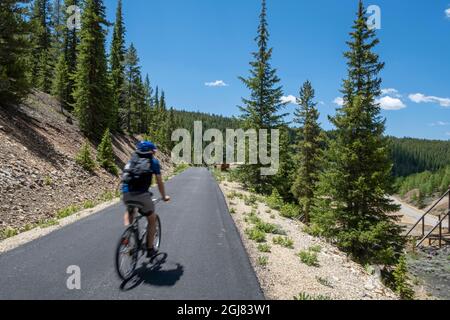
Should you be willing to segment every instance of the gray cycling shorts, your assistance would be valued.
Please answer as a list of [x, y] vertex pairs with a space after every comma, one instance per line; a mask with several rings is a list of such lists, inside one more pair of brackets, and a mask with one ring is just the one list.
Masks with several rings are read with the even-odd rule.
[[149, 193], [136, 193], [130, 192], [132, 193], [127, 193], [123, 194], [122, 199], [125, 205], [130, 205], [138, 207], [141, 214], [145, 216], [149, 216], [153, 214], [155, 211], [155, 206], [153, 200], [153, 194], [148, 192]]

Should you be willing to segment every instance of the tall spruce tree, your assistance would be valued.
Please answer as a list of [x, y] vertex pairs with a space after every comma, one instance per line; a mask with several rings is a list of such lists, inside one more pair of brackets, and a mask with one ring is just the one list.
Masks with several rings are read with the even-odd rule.
[[116, 20], [114, 25], [114, 29], [111, 47], [110, 62], [112, 82], [113, 94], [114, 117], [118, 122], [112, 125], [114, 130], [122, 128], [123, 126], [118, 115], [122, 113], [126, 107], [125, 104], [125, 64], [125, 56], [126, 52], [125, 45], [125, 27], [123, 22], [122, 5], [122, 0], [119, 0], [116, 13]]
[[2, 0], [0, 3], [0, 91], [0, 105], [18, 102], [27, 93], [29, 86], [26, 75], [27, 68], [24, 57], [28, 51], [28, 43], [26, 38], [27, 32], [27, 24], [24, 17], [25, 13], [24, 5], [28, 3], [28, 0], [16, 1], [18, 0]]
[[53, 83], [52, 94], [58, 98], [62, 107], [69, 110], [73, 110], [74, 101], [73, 97], [74, 85], [74, 75], [76, 71], [77, 49], [79, 42], [79, 36], [77, 28], [74, 21], [70, 21], [74, 12], [68, 9], [79, 5], [79, 0], [66, 0], [62, 6], [62, 23], [58, 28], [62, 38], [61, 43], [61, 47], [59, 51], [59, 55], [58, 62], [55, 68], [55, 74]]
[[121, 111], [120, 115], [122, 120], [120, 121], [125, 125], [121, 128], [131, 133], [139, 133], [138, 117], [142, 99], [144, 99], [142, 89], [141, 73], [139, 64], [139, 60], [136, 48], [131, 44], [125, 56], [125, 89], [126, 105]]
[[[239, 77], [251, 92], [249, 99], [242, 98], [244, 106], [239, 107], [242, 113], [241, 117], [247, 129], [266, 129], [268, 130], [280, 128], [284, 123], [283, 119], [285, 115], [278, 112], [286, 105], [280, 101], [283, 95], [282, 87], [278, 85], [280, 81], [276, 74], [276, 69], [272, 68], [270, 62], [272, 54], [272, 48], [268, 48], [269, 35], [267, 17], [266, 0], [262, 0], [262, 8], [256, 41], [258, 46], [258, 51], [253, 53], [254, 61], [250, 62], [251, 69], [249, 78]], [[272, 177], [261, 175], [261, 164], [243, 166], [240, 171], [243, 180], [248, 187], [254, 188], [257, 192], [269, 193], [272, 191], [273, 185]]]
[[390, 214], [400, 209], [388, 198], [393, 191], [393, 181], [391, 173], [392, 165], [386, 140], [383, 136], [386, 121], [380, 116], [380, 107], [376, 100], [380, 93], [381, 80], [378, 74], [385, 65], [379, 61], [379, 57], [373, 50], [378, 43], [375, 31], [368, 27], [366, 13], [362, 1], [360, 1], [356, 20], [353, 27], [349, 49], [345, 54], [348, 61], [348, 76], [343, 85], [344, 104], [330, 120], [336, 127], [335, 138], [330, 144], [327, 154], [329, 162], [327, 169], [320, 179], [320, 193], [312, 220], [316, 227], [325, 235], [335, 239], [341, 248], [351, 253], [354, 258], [364, 263], [372, 263], [394, 265], [404, 244], [404, 239], [401, 235], [402, 228], [398, 226]]
[[84, 11], [82, 17], [82, 27], [80, 33], [80, 43], [78, 47], [77, 66], [75, 77], [75, 89], [73, 95], [75, 102], [75, 111], [79, 121], [81, 130], [88, 136], [95, 139], [99, 139], [114, 120], [112, 118], [112, 106], [111, 91], [107, 67], [107, 61], [105, 51], [105, 43], [106, 31], [103, 27], [108, 24], [105, 17], [105, 8], [102, 0], [86, 0]]
[[53, 76], [52, 72], [53, 72], [52, 45], [51, 20], [50, 21], [51, 8], [49, 0], [34, 0], [31, 14], [30, 23], [31, 27], [30, 42], [32, 46], [29, 59], [29, 78], [32, 85], [36, 88], [45, 92], [50, 92]]
[[296, 109], [294, 115], [295, 117], [294, 122], [300, 125], [297, 134], [297, 143], [296, 147], [297, 161], [295, 180], [292, 186], [292, 192], [297, 199], [302, 209], [305, 222], [309, 225], [311, 208], [316, 194], [318, 180], [323, 158], [322, 143], [322, 131], [318, 122], [319, 117], [319, 113], [317, 109], [317, 103], [314, 102], [315, 92], [310, 82], [306, 81], [300, 90], [299, 98], [297, 98], [298, 107]]

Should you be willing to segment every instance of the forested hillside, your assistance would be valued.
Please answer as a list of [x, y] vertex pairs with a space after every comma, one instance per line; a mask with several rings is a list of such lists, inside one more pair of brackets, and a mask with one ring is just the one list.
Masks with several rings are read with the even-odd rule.
[[392, 155], [394, 162], [394, 175], [400, 177], [405, 177], [409, 175], [426, 171], [434, 172], [447, 166], [450, 165], [450, 141], [428, 140], [408, 138], [404, 138], [402, 139], [391, 137], [390, 142]]

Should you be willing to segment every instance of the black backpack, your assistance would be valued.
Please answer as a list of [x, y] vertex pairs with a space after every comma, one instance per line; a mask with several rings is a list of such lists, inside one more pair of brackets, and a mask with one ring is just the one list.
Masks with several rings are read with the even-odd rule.
[[132, 191], [146, 191], [142, 190], [143, 186], [150, 185], [153, 172], [151, 168], [151, 158], [139, 156], [137, 153], [134, 153], [132, 157], [123, 170], [122, 179], [123, 189], [129, 189], [124, 191], [134, 192]]

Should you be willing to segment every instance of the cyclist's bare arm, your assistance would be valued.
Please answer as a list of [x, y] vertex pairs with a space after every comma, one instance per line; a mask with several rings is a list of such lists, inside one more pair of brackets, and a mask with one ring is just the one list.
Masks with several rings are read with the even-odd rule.
[[163, 180], [161, 175], [156, 175], [156, 180], [158, 187], [160, 193], [163, 200], [165, 201], [169, 201], [170, 199], [171, 198], [167, 196], [165, 192], [165, 188]]

